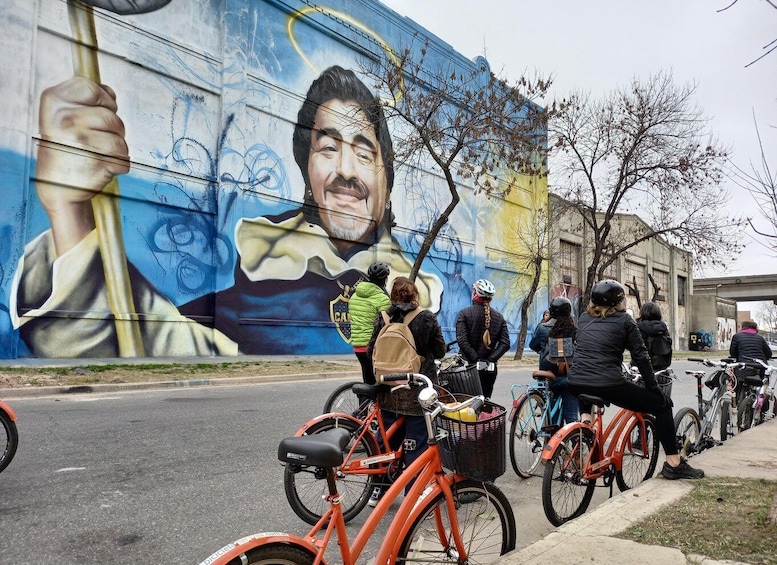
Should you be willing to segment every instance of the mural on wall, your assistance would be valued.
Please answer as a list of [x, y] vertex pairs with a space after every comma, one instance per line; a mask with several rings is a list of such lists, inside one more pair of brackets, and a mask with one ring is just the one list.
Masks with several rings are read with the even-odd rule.
[[[387, 8], [342, 1], [325, 7], [295, 1], [296, 10], [268, 0], [159, 1], [153, 14], [121, 17], [95, 9], [93, 22], [100, 55], [90, 74], [78, 56], [72, 58], [66, 1], [42, 0], [37, 23], [30, 14], [28, 35], [36, 33], [33, 123], [37, 124], [33, 153], [29, 158], [12, 146], [3, 150], [0, 171], [4, 181], [18, 190], [12, 213], [0, 217], [0, 230], [20, 234], [12, 246], [2, 246], [2, 297], [8, 318], [2, 324], [2, 356], [79, 357], [335, 353], [349, 352], [348, 296], [374, 260], [391, 263], [391, 279], [409, 273], [419, 241], [419, 214], [437, 214], [435, 177], [393, 162], [393, 134], [373, 91], [358, 76], [360, 50], [403, 44], [414, 30], [392, 24]], [[457, 312], [469, 302], [471, 281], [484, 276], [505, 283], [495, 307], [520, 305], [519, 293], [506, 284], [519, 270], [512, 264], [489, 271], [473, 242], [482, 226], [470, 220], [500, 202], [483, 202], [466, 194], [417, 276], [422, 305], [437, 312], [444, 329], [453, 327]], [[22, 183], [12, 172], [27, 169], [32, 182]], [[24, 0], [12, 0], [21, 13]]]

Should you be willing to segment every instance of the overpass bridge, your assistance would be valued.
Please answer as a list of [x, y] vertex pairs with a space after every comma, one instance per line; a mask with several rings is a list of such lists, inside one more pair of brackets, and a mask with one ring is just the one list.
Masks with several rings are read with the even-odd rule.
[[693, 295], [713, 295], [717, 297], [743, 302], [754, 301], [771, 301], [777, 304], [777, 274], [761, 275], [718, 277], [698, 279], [693, 280]]

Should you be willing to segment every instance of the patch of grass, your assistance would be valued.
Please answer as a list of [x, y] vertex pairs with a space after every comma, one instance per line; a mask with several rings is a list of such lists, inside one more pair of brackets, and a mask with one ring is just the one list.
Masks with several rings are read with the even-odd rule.
[[694, 483], [694, 489], [674, 504], [625, 530], [618, 537], [646, 544], [677, 548], [686, 554], [697, 554], [720, 560], [732, 560], [759, 565], [777, 565], [777, 545], [775, 541], [776, 524], [770, 522], [770, 513], [777, 502], [777, 480], [722, 478], [706, 478]]

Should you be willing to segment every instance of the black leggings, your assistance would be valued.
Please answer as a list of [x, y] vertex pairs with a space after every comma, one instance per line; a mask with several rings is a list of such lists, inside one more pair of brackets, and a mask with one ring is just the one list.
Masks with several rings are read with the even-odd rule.
[[[573, 395], [587, 394], [600, 397], [617, 406], [639, 412], [652, 414], [655, 418], [658, 439], [666, 455], [677, 455], [678, 451], [672, 409], [671, 405], [664, 406], [664, 399], [656, 393], [634, 383], [625, 381], [621, 384], [604, 387], [591, 387], [569, 384], [569, 390]], [[580, 414], [590, 413], [591, 405], [579, 398]]]

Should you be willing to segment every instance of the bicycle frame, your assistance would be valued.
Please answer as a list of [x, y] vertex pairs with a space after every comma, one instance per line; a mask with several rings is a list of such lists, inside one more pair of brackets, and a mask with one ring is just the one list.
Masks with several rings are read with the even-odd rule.
[[[549, 387], [545, 381], [527, 384], [515, 384], [511, 386], [511, 394], [513, 397], [512, 407], [507, 421], [512, 422], [517, 416], [517, 411], [518, 407], [524, 399], [529, 397], [532, 392], [537, 392], [545, 399], [545, 405], [541, 417], [541, 421], [545, 425], [552, 425], [556, 424], [560, 426], [562, 419], [562, 398], [559, 396], [553, 398]], [[516, 398], [514, 391], [516, 387], [522, 388], [526, 386], [526, 390]], [[550, 437], [551, 433], [543, 432], [540, 428], [538, 436], [543, 437]], [[520, 431], [523, 433], [525, 426]]]
[[[306, 435], [306, 431], [315, 424], [323, 420], [329, 420], [334, 417], [352, 421], [361, 427], [361, 431], [354, 441], [350, 451], [346, 454], [343, 464], [338, 470], [343, 474], [367, 474], [382, 475], [386, 473], [386, 467], [391, 463], [401, 459], [403, 451], [403, 446], [396, 450], [390, 449], [390, 440], [399, 430], [404, 421], [403, 416], [399, 418], [386, 429], [380, 409], [376, 408], [369, 413], [365, 419], [361, 420], [348, 414], [329, 413], [318, 416], [309, 421], [295, 433], [295, 436]], [[359, 444], [368, 434], [376, 444], [379, 455], [367, 458], [354, 458], [354, 451]], [[373, 435], [372, 428], [374, 422], [378, 427], [378, 439]], [[382, 440], [382, 450], [378, 440]]]
[[593, 432], [594, 441], [585, 463], [582, 476], [587, 480], [594, 480], [602, 477], [611, 469], [618, 471], [622, 469], [623, 454], [627, 446], [629, 438], [625, 431], [630, 429], [634, 420], [638, 421], [643, 445], [641, 447], [644, 453], [648, 452], [646, 438], [644, 418], [641, 413], [621, 408], [616, 413], [612, 420], [604, 427], [603, 417], [604, 407], [595, 406], [595, 414], [590, 426], [580, 422], [576, 422], [568, 424], [554, 434], [548, 441], [543, 452], [542, 458], [545, 463], [551, 460], [560, 443], [572, 431], [581, 429]]
[[702, 391], [703, 387], [702, 378], [706, 376], [706, 373], [702, 371], [694, 371], [690, 373], [697, 379], [697, 389], [698, 411], [699, 416], [702, 420], [702, 426], [693, 451], [699, 450], [706, 438], [710, 436], [716, 416], [721, 407], [722, 399], [730, 394], [731, 380], [736, 378], [732, 375], [733, 370], [726, 368], [719, 371], [725, 376], [725, 384], [720, 382], [719, 376], [719, 384], [713, 391], [712, 396], [708, 399], [704, 399]]
[[[250, 550], [267, 545], [288, 544], [303, 548], [315, 557], [314, 565], [326, 563], [325, 552], [333, 534], [337, 537], [342, 562], [346, 565], [354, 564], [361, 554], [370, 538], [396, 498], [412, 483], [389, 527], [375, 559], [374, 564], [394, 564], [402, 541], [417, 517], [424, 510], [423, 501], [440, 493], [444, 494], [454, 542], [461, 559], [466, 560], [465, 544], [461, 537], [452, 488], [455, 483], [465, 479], [460, 474], [444, 474], [438, 446], [436, 442], [430, 445], [399, 477], [379, 501], [350, 545], [340, 501], [340, 494], [330, 494], [336, 491], [333, 471], [329, 468], [330, 493], [327, 497], [330, 507], [315, 526], [303, 537], [282, 533], [261, 533], [245, 537], [226, 546], [205, 560], [199, 565], [214, 565], [227, 562]], [[442, 517], [437, 518], [442, 533]], [[323, 529], [323, 536], [318, 535]]]

